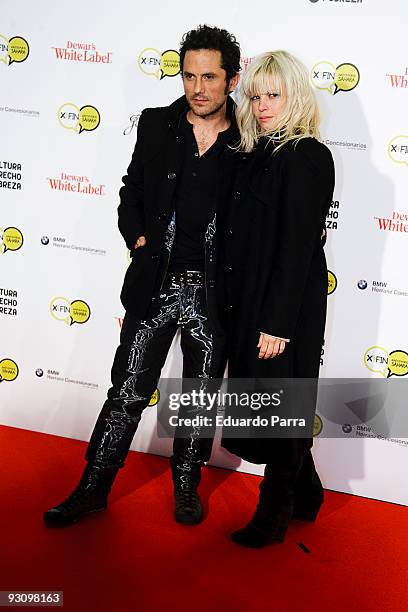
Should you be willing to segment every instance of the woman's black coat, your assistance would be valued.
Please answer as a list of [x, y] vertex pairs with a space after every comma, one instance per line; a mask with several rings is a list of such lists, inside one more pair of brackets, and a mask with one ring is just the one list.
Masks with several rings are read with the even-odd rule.
[[[262, 137], [254, 153], [238, 155], [239, 159], [234, 191], [228, 214], [223, 220], [225, 240], [224, 263], [227, 281], [226, 288], [229, 316], [229, 360], [228, 375], [232, 378], [281, 378], [314, 378], [318, 376], [325, 325], [327, 292], [327, 267], [321, 239], [321, 235], [332, 199], [334, 184], [334, 167], [331, 153], [327, 147], [315, 139], [307, 138], [287, 143], [274, 153], [274, 146]], [[259, 359], [257, 347], [260, 331], [289, 340], [282, 355], [265, 360]], [[234, 453], [251, 461], [262, 463], [268, 460], [268, 452], [260, 451], [259, 441], [246, 445], [224, 439], [223, 445]]]

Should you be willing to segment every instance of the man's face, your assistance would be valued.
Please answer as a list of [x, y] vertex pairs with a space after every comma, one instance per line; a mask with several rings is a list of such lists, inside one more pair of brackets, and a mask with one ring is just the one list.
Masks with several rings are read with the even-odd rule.
[[185, 94], [189, 105], [193, 113], [198, 116], [203, 117], [213, 114], [220, 110], [225, 103], [228, 93], [234, 90], [238, 82], [238, 75], [232, 78], [227, 87], [226, 75], [226, 71], [221, 68], [221, 52], [217, 50], [201, 49], [203, 50], [193, 50], [187, 51], [184, 59], [183, 70], [183, 82]]

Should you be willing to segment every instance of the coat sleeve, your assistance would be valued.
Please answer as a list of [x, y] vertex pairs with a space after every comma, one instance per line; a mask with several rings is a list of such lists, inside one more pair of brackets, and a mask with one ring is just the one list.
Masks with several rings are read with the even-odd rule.
[[300, 141], [297, 146], [291, 149], [282, 165], [282, 189], [279, 202], [280, 212], [278, 234], [278, 241], [271, 267], [271, 272], [265, 297], [262, 304], [258, 325], [258, 329], [275, 336], [293, 339], [301, 304], [307, 297], [304, 293], [313, 255], [316, 248], [321, 248], [320, 236], [323, 222], [332, 198], [334, 183], [334, 167], [331, 153], [327, 148], [316, 141], [307, 144]]
[[131, 161], [126, 174], [122, 179], [123, 185], [119, 191], [120, 199], [120, 203], [118, 207], [118, 222], [119, 230], [123, 237], [129, 250], [133, 250], [137, 238], [145, 233], [144, 214], [144, 173], [142, 153], [146, 131], [146, 110], [144, 110], [139, 119], [137, 130], [137, 139]]

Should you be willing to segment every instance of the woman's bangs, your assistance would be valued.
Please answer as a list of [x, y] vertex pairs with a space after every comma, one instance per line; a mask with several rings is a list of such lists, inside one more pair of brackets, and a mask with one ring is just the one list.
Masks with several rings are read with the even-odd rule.
[[282, 93], [282, 78], [277, 66], [269, 64], [268, 66], [262, 65], [247, 79], [244, 78], [244, 92], [246, 96], [250, 97], [257, 95], [268, 93]]

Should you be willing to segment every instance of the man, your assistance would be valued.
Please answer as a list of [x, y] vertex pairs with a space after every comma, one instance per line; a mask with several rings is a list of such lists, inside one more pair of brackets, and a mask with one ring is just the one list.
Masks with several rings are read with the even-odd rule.
[[[126, 312], [112, 369], [112, 386], [95, 426], [86, 453], [87, 464], [78, 486], [64, 502], [44, 513], [46, 525], [59, 526], [75, 522], [88, 513], [106, 509], [109, 492], [117, 472], [123, 465], [143, 411], [156, 387], [175, 333], [180, 327], [184, 378], [208, 380], [222, 376], [225, 363], [224, 341], [216, 304], [216, 217], [226, 201], [231, 164], [229, 144], [235, 144], [239, 138], [233, 112], [234, 103], [229, 96], [239, 82], [240, 50], [234, 36], [219, 28], [201, 26], [182, 37], [180, 60], [185, 95], [168, 107], [145, 109], [139, 119], [137, 142], [120, 194], [119, 228], [132, 255], [132, 261], [126, 274], [121, 296]], [[204, 516], [197, 492], [202, 465], [211, 455], [212, 439], [201, 436], [199, 428], [193, 428], [185, 437], [175, 436], [171, 461], [175, 498], [175, 519], [180, 523], [198, 524]]]

